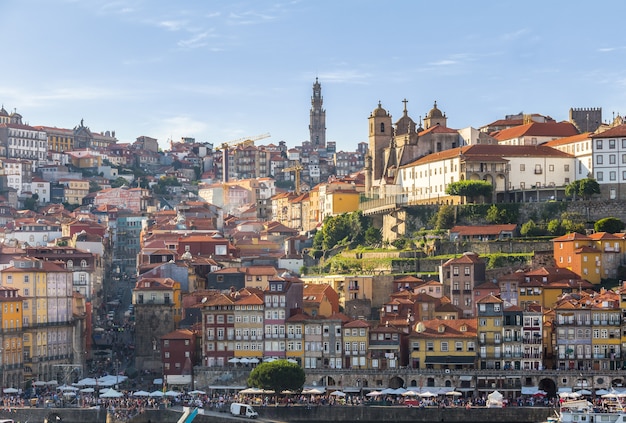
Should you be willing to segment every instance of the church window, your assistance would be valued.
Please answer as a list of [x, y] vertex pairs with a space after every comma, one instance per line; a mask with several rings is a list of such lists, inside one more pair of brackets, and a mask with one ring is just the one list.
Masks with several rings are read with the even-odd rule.
[[382, 123], [380, 125], [380, 132], [383, 133], [385, 132], [385, 125], [386, 124]]

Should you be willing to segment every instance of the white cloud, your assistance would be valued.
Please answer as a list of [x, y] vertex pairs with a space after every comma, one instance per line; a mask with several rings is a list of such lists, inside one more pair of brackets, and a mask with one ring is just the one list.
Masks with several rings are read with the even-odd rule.
[[158, 26], [165, 28], [168, 30], [173, 31], [178, 31], [184, 28], [188, 25], [188, 22], [180, 20], [171, 20], [167, 21], [162, 21], [158, 22]]

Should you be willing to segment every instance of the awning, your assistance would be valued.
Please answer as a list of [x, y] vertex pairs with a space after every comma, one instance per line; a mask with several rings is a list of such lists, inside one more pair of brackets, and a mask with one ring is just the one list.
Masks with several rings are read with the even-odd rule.
[[451, 356], [430, 356], [430, 355], [426, 357], [425, 362], [427, 364], [454, 364], [467, 365], [474, 364], [475, 360], [475, 357]]
[[462, 381], [471, 381], [473, 378], [473, 376], [467, 375], [464, 375], [460, 376], [459, 380]]
[[184, 385], [191, 384], [192, 380], [192, 379], [191, 375], [166, 375], [166, 383], [169, 385]]

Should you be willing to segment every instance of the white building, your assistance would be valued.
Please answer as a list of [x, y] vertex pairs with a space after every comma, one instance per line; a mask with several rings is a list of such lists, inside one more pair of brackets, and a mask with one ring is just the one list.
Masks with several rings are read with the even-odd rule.
[[574, 180], [581, 180], [593, 176], [593, 153], [591, 137], [591, 133], [585, 133], [574, 136], [563, 138], [545, 143], [545, 145], [554, 148], [558, 150], [572, 155], [576, 158]]
[[6, 145], [7, 157], [9, 158], [28, 159], [36, 161], [40, 164], [44, 164], [47, 159], [48, 144], [47, 139], [47, 135], [45, 131], [40, 131], [33, 127], [17, 123], [5, 123], [0, 125], [0, 144]]
[[9, 187], [14, 188], [20, 197], [23, 191], [28, 191], [28, 186], [25, 189], [24, 184], [28, 185], [32, 180], [32, 162], [28, 160], [8, 159], [1, 159], [1, 165], [7, 178], [7, 183]]
[[519, 201], [536, 201], [541, 194], [550, 198], [551, 193], [540, 193], [540, 189], [563, 187], [573, 181], [575, 159], [572, 155], [544, 146], [517, 146], [478, 144], [470, 146], [446, 150], [426, 156], [399, 168], [396, 181], [406, 202], [410, 204], [447, 203], [458, 203], [458, 197], [449, 196], [446, 191], [449, 184], [463, 180], [483, 180], [491, 183], [494, 188], [494, 200], [500, 202], [515, 198]]
[[606, 131], [591, 136], [593, 156], [592, 165], [593, 176], [600, 186], [602, 198], [607, 199], [617, 199], [621, 200], [626, 199], [626, 188], [623, 186], [626, 181], [626, 124], [622, 124], [614, 127]]

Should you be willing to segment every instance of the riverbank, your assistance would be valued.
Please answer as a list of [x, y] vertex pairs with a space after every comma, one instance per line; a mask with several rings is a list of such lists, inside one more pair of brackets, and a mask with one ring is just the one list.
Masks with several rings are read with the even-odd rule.
[[[323, 421], [349, 423], [353, 422], [366, 423], [399, 422], [439, 423], [444, 422], [453, 423], [470, 422], [477, 423], [498, 422], [521, 423], [534, 423], [544, 421], [555, 413], [552, 409], [543, 407], [513, 407], [500, 409], [477, 407], [468, 409], [462, 408], [415, 408], [395, 406], [323, 406], [311, 407], [258, 407], [259, 421], [278, 423], [317, 422]], [[10, 418], [18, 422], [31, 422], [58, 421], [54, 415], [59, 416], [62, 423], [175, 423], [182, 414], [181, 406], [164, 410], [147, 410], [127, 421], [114, 419], [103, 410], [62, 408], [58, 409], [20, 408], [9, 411], [0, 410], [0, 418]], [[194, 423], [232, 423], [241, 419], [233, 417], [228, 412], [206, 412], [195, 417]]]

